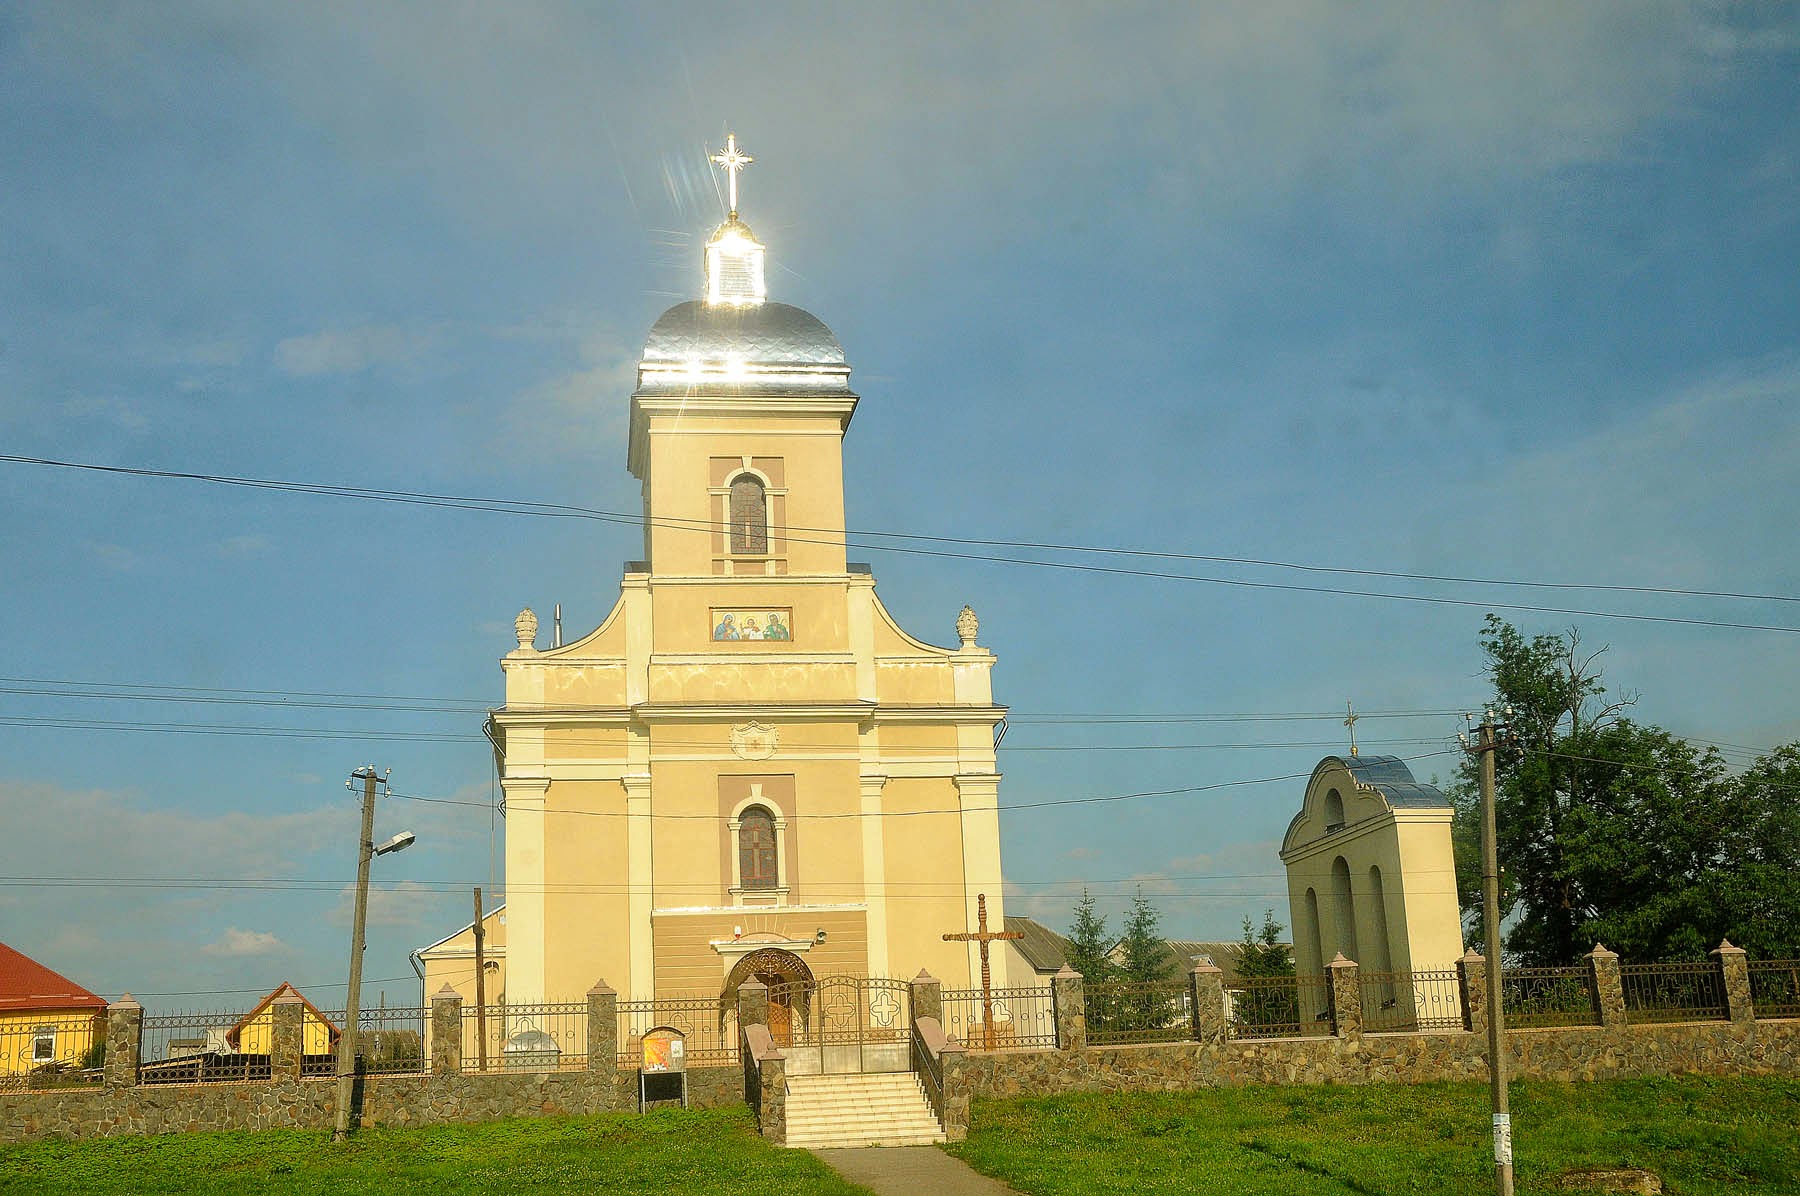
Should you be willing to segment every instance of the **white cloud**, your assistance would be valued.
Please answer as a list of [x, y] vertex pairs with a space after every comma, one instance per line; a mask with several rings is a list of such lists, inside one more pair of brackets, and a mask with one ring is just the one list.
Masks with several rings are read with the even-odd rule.
[[217, 941], [205, 945], [200, 949], [206, 953], [215, 955], [236, 956], [264, 955], [284, 951], [286, 946], [279, 937], [271, 932], [240, 929], [236, 927], [228, 927]]
[[96, 562], [104, 568], [118, 572], [127, 572], [134, 571], [141, 565], [141, 557], [135, 551], [117, 544], [98, 542], [88, 544], [88, 549]]
[[243, 534], [225, 538], [216, 544], [215, 550], [219, 556], [229, 558], [260, 556], [270, 549], [271, 543], [267, 536], [259, 534]]
[[293, 376], [358, 373], [380, 365], [403, 363], [415, 359], [430, 349], [436, 338], [433, 332], [412, 330], [393, 325], [367, 325], [353, 328], [326, 330], [283, 340], [275, 347], [274, 360], [277, 368]]
[[150, 421], [139, 404], [119, 396], [78, 396], [63, 401], [63, 410], [68, 416], [80, 420], [103, 421], [125, 431], [133, 433], [143, 432], [150, 427]]

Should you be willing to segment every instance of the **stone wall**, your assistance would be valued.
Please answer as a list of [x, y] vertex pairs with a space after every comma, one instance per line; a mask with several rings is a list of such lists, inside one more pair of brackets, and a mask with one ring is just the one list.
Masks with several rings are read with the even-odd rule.
[[[970, 1096], [980, 1099], [1077, 1091], [1157, 1091], [1254, 1084], [1380, 1083], [1486, 1079], [1485, 1037], [1465, 1031], [1430, 1034], [1365, 1034], [1356, 1039], [1325, 1037], [1210, 1043], [1186, 1042], [1099, 1047], [1068, 1051], [969, 1052], [959, 1072]], [[1555, 1080], [1589, 1080], [1675, 1074], [1747, 1075], [1800, 1073], [1800, 1019], [1739, 1024], [1721, 1022], [1640, 1026], [1509, 1030], [1506, 1034], [1513, 1077]]]
[[[335, 1077], [300, 1078], [302, 1063], [298, 1050], [277, 1051], [276, 1079], [258, 1082], [142, 1085], [139, 1080], [142, 1008], [127, 997], [109, 1010], [108, 1052], [104, 1086], [0, 1094], [0, 1142], [207, 1130], [328, 1129], [334, 1125], [337, 1104]], [[434, 1049], [430, 1073], [357, 1076], [352, 1100], [361, 1126], [449, 1124], [525, 1116], [579, 1115], [638, 1108], [638, 1072], [617, 1067], [613, 1050], [617, 996], [602, 983], [589, 993], [590, 1042], [601, 1045], [583, 1070], [461, 1073], [458, 1052], [462, 1038], [460, 999], [453, 992], [437, 994], [432, 1011]], [[715, 1107], [743, 1102], [741, 1069], [731, 1066], [689, 1069], [688, 1094], [694, 1107]], [[278, 1045], [297, 1040], [304, 1007], [299, 1001], [275, 1002], [271, 1035]]]

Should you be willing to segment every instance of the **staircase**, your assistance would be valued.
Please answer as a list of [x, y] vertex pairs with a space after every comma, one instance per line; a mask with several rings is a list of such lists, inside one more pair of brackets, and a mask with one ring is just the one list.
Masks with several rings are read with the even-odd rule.
[[946, 1140], [917, 1076], [910, 1072], [790, 1076], [787, 1081], [786, 1120], [786, 1144], [791, 1147], [818, 1148], [925, 1145]]

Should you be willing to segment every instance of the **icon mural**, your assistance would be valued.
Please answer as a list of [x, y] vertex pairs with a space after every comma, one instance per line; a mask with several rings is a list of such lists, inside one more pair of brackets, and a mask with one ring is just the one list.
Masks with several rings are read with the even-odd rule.
[[793, 637], [791, 611], [784, 609], [725, 610], [715, 609], [711, 612], [712, 640], [716, 642], [733, 641], [791, 641]]

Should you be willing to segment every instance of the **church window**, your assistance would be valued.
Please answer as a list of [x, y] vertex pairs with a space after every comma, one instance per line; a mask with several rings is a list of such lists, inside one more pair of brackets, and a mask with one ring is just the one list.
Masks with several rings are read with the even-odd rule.
[[748, 474], [739, 476], [730, 483], [729, 499], [730, 547], [732, 553], [761, 554], [768, 552], [768, 527], [766, 494], [762, 481]]
[[1338, 790], [1334, 788], [1327, 793], [1324, 804], [1326, 828], [1328, 834], [1344, 827], [1345, 822], [1345, 815], [1343, 799]]
[[773, 815], [764, 807], [751, 807], [740, 814], [738, 827], [739, 879], [741, 888], [748, 890], [767, 890], [779, 887], [776, 829]]

